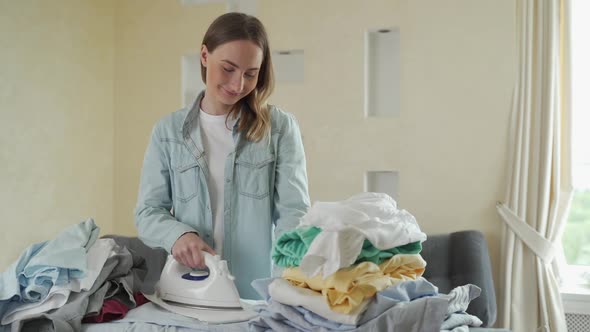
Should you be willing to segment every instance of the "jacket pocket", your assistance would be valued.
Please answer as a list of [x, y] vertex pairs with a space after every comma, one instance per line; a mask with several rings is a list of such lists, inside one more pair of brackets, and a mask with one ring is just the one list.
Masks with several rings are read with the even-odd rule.
[[198, 195], [199, 170], [199, 166], [197, 162], [179, 166], [174, 167], [174, 194], [178, 200], [184, 203], [188, 202]]
[[238, 192], [243, 195], [259, 199], [261, 199], [269, 195], [270, 189], [270, 178], [275, 160], [275, 156], [271, 154], [263, 154], [257, 156], [253, 155], [241, 156], [236, 159], [236, 178]]

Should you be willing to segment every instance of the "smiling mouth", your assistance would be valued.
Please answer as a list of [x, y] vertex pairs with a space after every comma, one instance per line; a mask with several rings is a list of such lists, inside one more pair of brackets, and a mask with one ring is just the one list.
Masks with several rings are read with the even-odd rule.
[[224, 88], [222, 88], [225, 93], [230, 96], [237, 97], [241, 94], [239, 93], [233, 93], [229, 91]]

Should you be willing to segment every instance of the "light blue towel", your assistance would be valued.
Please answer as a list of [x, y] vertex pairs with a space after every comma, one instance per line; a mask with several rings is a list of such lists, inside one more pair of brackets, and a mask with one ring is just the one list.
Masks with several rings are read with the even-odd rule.
[[92, 218], [64, 229], [55, 239], [30, 245], [10, 267], [0, 275], [0, 319], [4, 315], [7, 305], [16, 302], [37, 302], [45, 298], [52, 286], [66, 284], [71, 279], [84, 277], [86, 272], [86, 253], [98, 237], [100, 230]]

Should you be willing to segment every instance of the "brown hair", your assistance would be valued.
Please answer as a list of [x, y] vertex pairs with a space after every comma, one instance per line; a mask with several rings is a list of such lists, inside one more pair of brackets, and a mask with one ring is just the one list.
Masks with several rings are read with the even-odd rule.
[[[250, 94], [243, 98], [230, 110], [230, 113], [243, 109], [238, 126], [239, 131], [246, 131], [246, 138], [251, 141], [260, 141], [270, 130], [270, 113], [267, 101], [274, 88], [274, 75], [269, 44], [267, 34], [263, 25], [256, 17], [241, 13], [231, 12], [220, 16], [210, 25], [201, 43], [206, 46], [209, 52], [213, 52], [218, 46], [231, 41], [240, 40], [248, 40], [253, 42], [263, 50], [263, 60], [258, 75], [256, 87]], [[204, 83], [206, 83], [206, 68], [201, 64], [201, 76]], [[243, 108], [244, 103], [249, 107]]]

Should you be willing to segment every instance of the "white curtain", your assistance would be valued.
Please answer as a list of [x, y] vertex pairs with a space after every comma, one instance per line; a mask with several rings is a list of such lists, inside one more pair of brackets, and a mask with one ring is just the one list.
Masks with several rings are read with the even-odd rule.
[[508, 169], [508, 183], [504, 203], [498, 203], [497, 209], [505, 224], [502, 239], [500, 294], [498, 324], [515, 332], [548, 331], [567, 331], [565, 318], [555, 273], [554, 257], [572, 195], [570, 143], [570, 113], [567, 82], [564, 78], [567, 73], [567, 30], [567, 12], [564, 0], [517, 0], [517, 26], [518, 74], [514, 91], [510, 130]]

